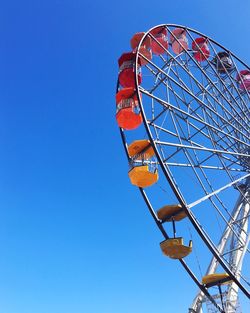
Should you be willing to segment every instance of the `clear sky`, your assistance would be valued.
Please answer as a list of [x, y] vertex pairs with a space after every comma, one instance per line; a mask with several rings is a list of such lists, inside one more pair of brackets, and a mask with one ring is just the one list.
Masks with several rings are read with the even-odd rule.
[[0, 163], [0, 313], [149, 313], [186, 312], [196, 292], [196, 288], [178, 263], [168, 260], [162, 256], [158, 245], [162, 238], [155, 226], [137, 189], [130, 185], [127, 175], [127, 164], [115, 119], [115, 89], [118, 69], [117, 60], [122, 53], [129, 50], [129, 40], [135, 32], [144, 31], [160, 23], [174, 23], [188, 26], [208, 35], [236, 53], [246, 63], [250, 64], [249, 27], [250, 5], [248, 1], [229, 0], [193, 1], [145, 1], [34, 0], [10, 0], [0, 2], [0, 144], [1, 148]]

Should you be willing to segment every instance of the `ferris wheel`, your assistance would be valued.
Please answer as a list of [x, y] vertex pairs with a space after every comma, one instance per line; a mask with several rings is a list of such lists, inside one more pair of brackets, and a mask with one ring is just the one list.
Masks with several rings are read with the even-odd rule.
[[130, 41], [131, 51], [121, 55], [118, 61], [119, 71], [116, 98], [116, 116], [129, 164], [128, 175], [132, 184], [138, 187], [152, 216], [163, 236], [160, 247], [165, 256], [179, 261], [198, 287], [198, 292], [189, 308], [189, 313], [216, 312], [232, 313], [241, 312], [240, 302], [250, 301], [250, 255], [249, 244], [250, 236], [248, 226], [250, 211], [250, 73], [249, 67], [230, 51], [212, 39], [190, 28], [172, 24], [164, 24], [155, 27], [146, 32], [136, 33]]

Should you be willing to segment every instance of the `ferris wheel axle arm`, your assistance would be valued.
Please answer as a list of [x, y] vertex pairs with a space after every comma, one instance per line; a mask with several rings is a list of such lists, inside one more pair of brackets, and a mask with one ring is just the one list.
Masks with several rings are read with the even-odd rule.
[[[226, 161], [230, 162], [227, 167], [230, 170], [238, 171], [241, 172], [242, 170], [238, 168], [232, 169], [231, 167], [232, 165], [236, 165], [240, 166], [241, 165], [239, 161], [236, 159], [233, 160], [227, 156], [223, 155], [223, 157], [221, 154], [221, 158], [225, 159]], [[206, 162], [214, 156], [212, 153], [211, 155], [210, 155], [206, 158], [200, 161], [199, 165], [201, 166], [202, 164]], [[225, 170], [225, 167], [223, 166], [218, 168], [221, 169]]]
[[[203, 146], [191, 140], [196, 134], [201, 133], [209, 139], [211, 138], [206, 134], [202, 130], [207, 127], [205, 126], [201, 127], [203, 128], [199, 128], [194, 124], [190, 122], [187, 123], [198, 131], [195, 133], [187, 138], [179, 136], [176, 134], [155, 124], [150, 121], [148, 121], [149, 125], [175, 137], [179, 138], [185, 141], [187, 141], [187, 140], [193, 145], [195, 145], [199, 147], [203, 147]], [[174, 152], [167, 157], [164, 161], [165, 162], [173, 157], [180, 149], [179, 150], [177, 149], [178, 150]], [[210, 158], [213, 157], [213, 154], [212, 154], [206, 158], [202, 161], [199, 162], [199, 166], [200, 165], [205, 162]], [[222, 156], [226, 159], [231, 161], [232, 163], [230, 164], [238, 164], [235, 160], [233, 161], [225, 156]], [[178, 117], [184, 120], [187, 120], [177, 114], [176, 114]], [[228, 148], [229, 148], [233, 147], [233, 143], [232, 145], [228, 146]], [[216, 142], [218, 143], [221, 139], [220, 139]], [[163, 113], [163, 112], [164, 111], [160, 112]]]
[[144, 94], [148, 95], [149, 97], [153, 98], [164, 106], [169, 109], [172, 109], [183, 114], [188, 117], [212, 129], [218, 133], [222, 133], [224, 135], [229, 137], [233, 140], [243, 144], [246, 146], [248, 146], [250, 149], [250, 144], [248, 144], [237, 138], [231, 135], [226, 133], [222, 130], [220, 128], [216, 127], [197, 117], [175, 106], [170, 103], [163, 100], [159, 98], [154, 95], [148, 93], [148, 91], [147, 91], [141, 87], [138, 86], [138, 90]]
[[[206, 169], [219, 170], [224, 171], [225, 169], [223, 167], [209, 166], [197, 164], [194, 164], [193, 167], [196, 168]], [[167, 166], [172, 167], [170, 166], [177, 167], [175, 166], [184, 167], [191, 167], [193, 166], [187, 163], [180, 163], [168, 162], [164, 162]], [[229, 169], [230, 171], [241, 172], [241, 170], [236, 168], [230, 168], [229, 166]]]
[[242, 177], [233, 181], [226, 185], [221, 188], [218, 189], [211, 193], [188, 205], [187, 206], [189, 209], [197, 205], [213, 196], [230, 187], [236, 184], [241, 181], [242, 181], [248, 177], [250, 177], [250, 173], [246, 175], [245, 175]]
[[213, 152], [215, 154], [227, 154], [236, 156], [249, 157], [249, 155], [248, 154], [238, 153], [231, 151], [222, 150], [218, 150], [210, 148], [194, 146], [192, 146], [181, 144], [169, 142], [157, 141], [154, 142], [157, 144], [162, 145], [173, 146], [187, 149], [200, 150], [209, 152]]
[[[202, 148], [203, 146], [190, 139], [196, 134], [196, 133], [188, 138], [183, 137], [181, 136], [179, 137], [176, 133], [173, 132], [159, 126], [160, 125], [155, 124], [150, 121], [148, 121], [148, 124], [154, 128], [159, 129], [157, 130], [162, 131], [176, 138], [179, 138], [185, 141], [188, 140], [192, 145], [193, 146], [201, 147]], [[213, 154], [209, 156], [202, 161], [199, 162], [199, 164], [193, 166], [198, 167], [223, 170], [225, 169], [223, 167], [207, 166], [202, 166], [202, 163], [206, 162], [207, 160], [213, 156]], [[191, 167], [191, 165], [190, 164], [186, 164], [172, 163], [168, 162], [167, 161], [173, 157], [180, 149], [179, 150], [177, 149], [178, 150], [167, 157], [169, 158], [164, 159], [164, 163], [167, 162], [168, 166], [169, 165], [183, 166], [187, 166]], [[241, 171], [240, 169], [232, 168], [229, 167], [230, 171]], [[233, 164], [237, 164], [237, 162], [230, 160], [232, 159], [226, 158], [224, 155], [224, 158], [231, 161], [232, 162], [231, 166]], [[232, 147], [232, 146], [233, 145], [229, 146]]]

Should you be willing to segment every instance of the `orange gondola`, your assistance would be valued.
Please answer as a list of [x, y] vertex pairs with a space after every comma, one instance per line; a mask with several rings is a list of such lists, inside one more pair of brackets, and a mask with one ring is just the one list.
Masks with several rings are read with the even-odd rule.
[[157, 182], [158, 178], [158, 172], [155, 163], [151, 163], [150, 160], [154, 155], [154, 151], [149, 141], [150, 140], [137, 140], [129, 145], [128, 150], [129, 157], [131, 158], [131, 168], [128, 174], [132, 184], [142, 188], [148, 187], [152, 185]]
[[137, 128], [142, 122], [142, 118], [141, 114], [139, 110], [139, 105], [137, 95], [134, 89], [135, 88], [125, 88], [121, 90], [116, 94], [116, 119], [118, 123], [119, 127], [123, 128], [127, 130], [131, 130]]

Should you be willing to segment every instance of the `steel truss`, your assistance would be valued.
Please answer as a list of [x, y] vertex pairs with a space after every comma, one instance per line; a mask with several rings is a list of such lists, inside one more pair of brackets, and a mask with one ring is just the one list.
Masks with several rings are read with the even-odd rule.
[[[250, 238], [248, 231], [248, 222], [250, 211], [249, 199], [250, 195], [250, 180], [248, 179], [246, 183], [241, 185], [240, 187], [244, 193], [244, 196], [240, 195], [238, 200], [232, 213], [232, 215], [223, 233], [217, 248], [222, 258], [226, 254], [229, 254], [230, 267], [235, 276], [240, 280], [244, 256], [245, 256]], [[223, 301], [226, 313], [231, 313], [240, 312], [240, 308], [238, 300], [238, 293], [239, 287], [232, 281], [228, 286], [226, 291], [223, 295]], [[201, 313], [203, 312], [202, 305], [206, 301], [208, 308], [208, 312], [214, 313], [218, 312], [202, 292], [199, 292], [194, 301], [190, 309], [190, 311]], [[216, 258], [213, 257], [207, 270], [206, 274], [215, 274], [219, 264]], [[232, 231], [235, 224], [239, 230], [239, 236], [237, 237]], [[213, 299], [219, 299], [219, 293], [213, 295]], [[226, 246], [230, 247], [229, 251], [225, 253]]]

